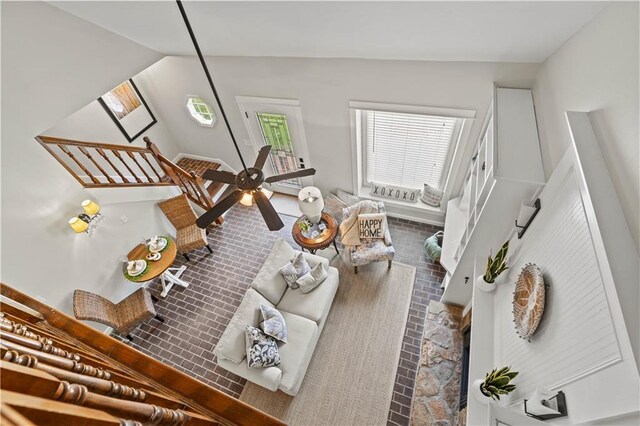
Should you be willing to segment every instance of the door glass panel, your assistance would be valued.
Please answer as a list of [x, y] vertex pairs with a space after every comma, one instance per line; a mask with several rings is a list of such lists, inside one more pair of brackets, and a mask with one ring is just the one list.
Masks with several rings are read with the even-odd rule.
[[[272, 147], [269, 157], [274, 173], [279, 174], [291, 172], [298, 170], [296, 163], [297, 158], [294, 152], [293, 144], [287, 122], [287, 117], [283, 114], [265, 113], [257, 112], [257, 118], [264, 142]], [[301, 188], [302, 186], [299, 178], [278, 182], [281, 184]]]

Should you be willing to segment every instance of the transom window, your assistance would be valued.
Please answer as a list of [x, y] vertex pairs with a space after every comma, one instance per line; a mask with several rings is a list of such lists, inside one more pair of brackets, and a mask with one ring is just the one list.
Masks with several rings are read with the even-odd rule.
[[187, 96], [186, 107], [190, 117], [200, 125], [206, 127], [211, 127], [215, 124], [216, 118], [213, 108], [209, 105], [201, 98], [197, 96]]
[[373, 182], [410, 188], [421, 189], [425, 183], [435, 188], [443, 189], [447, 180], [453, 149], [461, 128], [462, 119], [453, 117], [372, 110], [360, 110], [362, 151], [363, 155], [363, 185], [368, 186]]

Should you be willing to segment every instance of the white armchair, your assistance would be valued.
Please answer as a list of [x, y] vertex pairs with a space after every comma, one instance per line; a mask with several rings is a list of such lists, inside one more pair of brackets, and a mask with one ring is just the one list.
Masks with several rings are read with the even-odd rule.
[[366, 265], [372, 262], [384, 261], [388, 261], [388, 267], [390, 270], [395, 253], [392, 243], [385, 214], [384, 225], [384, 238], [371, 240], [357, 245], [350, 245], [346, 244], [342, 241], [343, 233], [347, 231], [354, 226], [358, 226], [357, 215], [371, 213], [386, 213], [383, 202], [377, 202], [369, 200], [364, 200], [343, 209], [343, 215], [344, 219], [340, 227], [340, 238], [343, 243], [344, 247], [341, 256], [346, 263], [354, 267], [354, 273], [358, 274], [358, 266]]

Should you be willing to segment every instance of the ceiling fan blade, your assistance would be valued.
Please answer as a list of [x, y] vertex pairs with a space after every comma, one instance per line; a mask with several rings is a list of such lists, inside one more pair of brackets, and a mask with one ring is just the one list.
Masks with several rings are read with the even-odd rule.
[[228, 171], [222, 171], [218, 170], [208, 169], [202, 175], [202, 179], [210, 180], [215, 182], [231, 184], [235, 184], [236, 179], [236, 175]]
[[270, 145], [264, 145], [260, 150], [258, 154], [258, 156], [255, 162], [254, 167], [258, 169], [262, 169], [268, 157], [271, 147]]
[[279, 181], [308, 176], [314, 175], [316, 173], [316, 169], [310, 168], [308, 169], [301, 169], [296, 171], [273, 176], [266, 178], [264, 182], [271, 183], [277, 182]]
[[274, 231], [278, 230], [284, 227], [284, 224], [273, 206], [266, 195], [261, 190], [254, 192], [254, 200], [262, 215], [266, 223], [269, 230]]
[[235, 190], [217, 203], [210, 209], [201, 216], [197, 218], [196, 223], [200, 228], [204, 229], [212, 223], [219, 217], [228, 210], [232, 207], [241, 199], [243, 195], [243, 191]]

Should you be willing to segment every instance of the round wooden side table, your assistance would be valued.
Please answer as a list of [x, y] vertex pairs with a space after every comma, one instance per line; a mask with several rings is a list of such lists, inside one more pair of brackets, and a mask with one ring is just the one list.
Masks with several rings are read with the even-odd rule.
[[[302, 221], [307, 219], [305, 215], [297, 219], [293, 226], [292, 235], [294, 240], [304, 252], [305, 249], [314, 255], [317, 250], [326, 248], [332, 244], [338, 254], [339, 252], [335, 241], [338, 231], [338, 225], [335, 219], [330, 214], [323, 212], [321, 216], [321, 222], [326, 228], [322, 230], [318, 229], [318, 225], [313, 225], [311, 229], [306, 233], [303, 233], [299, 226]], [[312, 238], [311, 234], [314, 230], [320, 233]]]
[[140, 275], [134, 277], [129, 275], [126, 270], [126, 263], [123, 267], [123, 274], [127, 280], [146, 284], [151, 280], [159, 276], [160, 277], [163, 289], [161, 293], [161, 297], [165, 297], [173, 286], [175, 284], [179, 285], [183, 287], [188, 287], [188, 283], [179, 278], [186, 269], [186, 266], [175, 267], [171, 267], [177, 255], [177, 248], [175, 242], [170, 237], [162, 236], [167, 239], [168, 244], [166, 248], [161, 251], [161, 258], [156, 261], [147, 260], [146, 256], [151, 253], [147, 246], [143, 244], [139, 244], [130, 251], [127, 256], [130, 261], [133, 260], [144, 259], [147, 263], [147, 269]]

